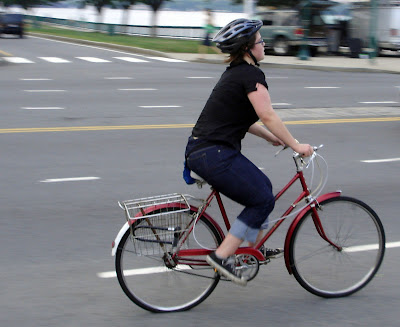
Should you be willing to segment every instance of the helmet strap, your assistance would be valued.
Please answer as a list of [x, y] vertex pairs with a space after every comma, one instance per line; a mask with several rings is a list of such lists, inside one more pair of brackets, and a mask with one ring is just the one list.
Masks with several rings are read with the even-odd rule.
[[257, 60], [253, 54], [252, 55], [251, 49], [247, 49], [247, 53], [249, 54], [251, 58], [254, 62], [256, 66], [259, 66], [259, 62], [258, 64]]

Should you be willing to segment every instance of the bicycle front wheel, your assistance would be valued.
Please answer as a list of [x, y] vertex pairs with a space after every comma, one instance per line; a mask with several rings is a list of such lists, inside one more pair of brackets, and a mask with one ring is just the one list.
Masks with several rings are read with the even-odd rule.
[[[125, 294], [135, 303], [142, 308], [152, 312], [170, 312], [187, 310], [197, 305], [206, 299], [215, 288], [221, 277], [205, 262], [205, 257], [196, 256], [193, 261], [193, 265], [188, 263], [190, 259], [186, 258], [185, 263], [172, 262], [166, 257], [164, 245], [159, 244], [160, 237], [148, 232], [144, 239], [143, 233], [149, 230], [149, 220], [140, 219], [125, 234], [120, 242], [116, 255], [116, 271], [119, 282]], [[182, 249], [188, 250], [205, 248], [214, 249], [222, 242], [222, 238], [213, 224], [202, 216], [195, 226], [194, 230], [184, 242]], [[191, 221], [193, 212], [190, 211], [182, 215], [181, 225], [185, 225]], [[157, 231], [157, 226], [153, 226], [153, 230]]]
[[359, 290], [369, 283], [378, 270], [383, 260], [385, 248], [385, 234], [381, 221], [375, 212], [364, 203], [356, 199], [341, 196], [321, 202], [318, 214], [323, 229], [328, 239], [341, 249], [337, 249], [322, 238], [316, 229], [313, 214], [311, 210], [304, 216], [295, 229], [290, 243], [289, 258], [294, 276], [303, 288], [316, 295], [323, 297], [330, 298], [347, 296]]

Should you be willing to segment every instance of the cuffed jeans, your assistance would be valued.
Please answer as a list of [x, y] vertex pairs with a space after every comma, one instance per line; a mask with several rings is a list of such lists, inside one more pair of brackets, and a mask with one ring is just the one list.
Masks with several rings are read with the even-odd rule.
[[269, 178], [239, 151], [228, 146], [220, 144], [212, 145], [208, 144], [204, 147], [201, 147], [201, 141], [190, 136], [186, 151], [186, 158], [189, 169], [193, 171], [204, 179], [216, 190], [245, 207], [233, 224], [229, 232], [233, 235], [245, 241], [255, 242], [258, 233], [261, 228], [267, 228], [269, 215], [273, 210], [275, 203], [275, 199], [272, 193], [272, 186]]

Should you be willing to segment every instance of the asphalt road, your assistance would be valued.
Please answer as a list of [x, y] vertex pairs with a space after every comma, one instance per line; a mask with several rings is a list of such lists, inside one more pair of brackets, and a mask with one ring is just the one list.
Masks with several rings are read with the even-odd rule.
[[[188, 193], [202, 197], [208, 190], [185, 185], [181, 177], [183, 154], [186, 139], [211, 89], [224, 69], [223, 65], [163, 61], [153, 56], [142, 56], [33, 38], [22, 39], [1, 39], [0, 50], [9, 54], [9, 58], [25, 58], [30, 63], [10, 63], [0, 67], [0, 106], [2, 117], [0, 124], [0, 184], [2, 188], [0, 199], [0, 295], [0, 326], [210, 326], [236, 326], [246, 324], [253, 326], [398, 326], [400, 250], [396, 247], [388, 248], [383, 265], [375, 279], [363, 290], [349, 298], [325, 300], [308, 293], [287, 273], [283, 261], [278, 260], [262, 268], [257, 278], [245, 288], [222, 282], [203, 304], [187, 312], [161, 315], [151, 314], [134, 305], [123, 293], [115, 278], [101, 279], [97, 273], [115, 270], [110, 245], [124, 221], [124, 214], [117, 204], [118, 200], [175, 192]], [[325, 191], [341, 189], [344, 194], [357, 197], [372, 206], [382, 219], [389, 244], [400, 241], [398, 220], [399, 178], [399, 161], [367, 163], [363, 160], [399, 158], [399, 81], [397, 75], [274, 69], [262, 66], [269, 83], [273, 102], [297, 139], [314, 144], [324, 144], [323, 154], [329, 164], [329, 180]], [[289, 152], [274, 158], [276, 149], [249, 135], [243, 143], [244, 153], [267, 173], [278, 191], [294, 173]], [[269, 245], [281, 246], [288, 226], [286, 222]], [[226, 199], [227, 210], [232, 220], [240, 208]], [[107, 60], [103, 62], [88, 61], [88, 57]]]

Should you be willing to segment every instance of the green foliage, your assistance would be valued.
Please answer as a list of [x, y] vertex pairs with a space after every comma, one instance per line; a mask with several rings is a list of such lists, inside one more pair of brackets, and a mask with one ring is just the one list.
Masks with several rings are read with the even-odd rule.
[[143, 3], [149, 6], [153, 9], [154, 12], [158, 11], [164, 2], [168, 1], [172, 1], [170, 0], [139, 0], [139, 2]]
[[49, 4], [50, 3], [57, 2], [60, 0], [4, 0], [2, 1], [4, 6], [7, 7], [14, 5], [18, 5], [20, 6], [26, 10], [34, 6], [41, 5]]

